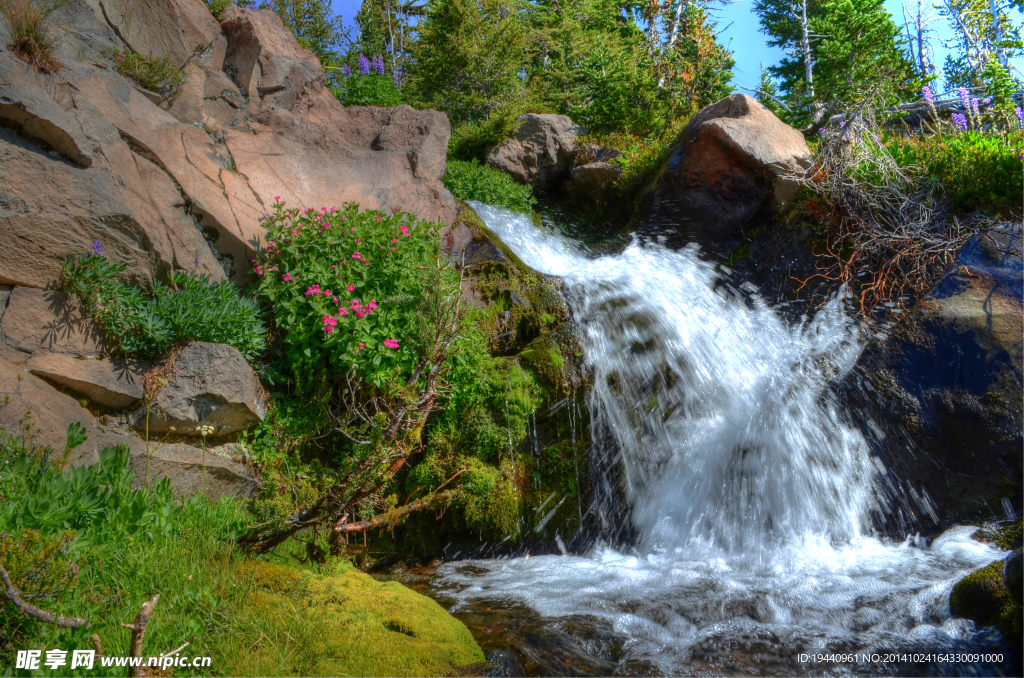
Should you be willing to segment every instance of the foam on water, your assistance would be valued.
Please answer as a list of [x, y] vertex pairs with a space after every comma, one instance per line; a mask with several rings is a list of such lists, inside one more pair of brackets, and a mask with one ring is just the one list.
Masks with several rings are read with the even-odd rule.
[[672, 251], [658, 245], [634, 242], [619, 254], [589, 258], [570, 241], [538, 228], [521, 215], [475, 203], [480, 218], [529, 266], [564, 279], [595, 381], [590, 400], [593, 440], [612, 442], [595, 448], [592, 463], [605, 466], [623, 478], [628, 512], [619, 516], [602, 507], [603, 522], [630, 520], [640, 542], [630, 555], [602, 546], [586, 557], [555, 556], [445, 564], [440, 573], [458, 600], [502, 598], [526, 603], [542, 616], [591, 615], [607, 618], [628, 638], [631, 655], [670, 673], [680, 670], [703, 640], [767, 632], [781, 652], [842, 651], [913, 644], [946, 647], [972, 640], [971, 624], [949, 620], [948, 593], [956, 578], [1001, 556], [999, 551], [969, 539], [972, 528], [955, 528], [930, 544], [921, 539], [892, 544], [871, 536], [871, 515], [886, 510], [879, 480], [884, 470], [870, 455], [861, 433], [845, 423], [828, 386], [853, 366], [862, 348], [838, 298], [800, 325], [793, 327], [756, 297], [738, 293], [691, 249]]

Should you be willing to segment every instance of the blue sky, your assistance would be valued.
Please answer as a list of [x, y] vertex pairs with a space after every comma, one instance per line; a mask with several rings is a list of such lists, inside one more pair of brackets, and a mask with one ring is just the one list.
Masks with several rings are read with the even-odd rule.
[[[719, 18], [719, 27], [723, 28], [729, 24], [720, 37], [735, 52], [734, 84], [748, 88], [756, 87], [759, 77], [759, 65], [763, 63], [766, 67], [775, 63], [784, 56], [783, 50], [769, 47], [766, 43], [765, 36], [760, 33], [757, 17], [752, 8], [754, 0], [740, 0], [724, 6], [714, 4], [713, 13]], [[362, 0], [333, 0], [334, 11], [342, 15], [346, 24], [350, 24]], [[886, 7], [897, 23], [902, 25], [902, 0], [886, 0]], [[950, 38], [950, 30], [943, 19], [938, 18], [933, 25], [939, 38]], [[941, 68], [946, 52], [937, 39], [934, 43], [933, 62]]]

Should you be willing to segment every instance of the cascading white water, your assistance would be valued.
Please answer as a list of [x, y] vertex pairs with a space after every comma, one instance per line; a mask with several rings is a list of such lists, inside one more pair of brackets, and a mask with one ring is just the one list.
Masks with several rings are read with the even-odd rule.
[[869, 535], [871, 513], [885, 508], [875, 489], [881, 470], [858, 431], [844, 424], [827, 386], [851, 368], [861, 349], [839, 298], [794, 329], [755, 296], [741, 295], [692, 249], [672, 251], [658, 245], [633, 242], [622, 253], [595, 258], [586, 256], [569, 241], [534, 226], [526, 217], [474, 202], [479, 217], [526, 263], [542, 272], [562, 277], [583, 331], [586, 356], [595, 376], [590, 402], [592, 423], [615, 438], [614, 451], [594, 463], [622, 463], [630, 515], [604, 518], [632, 521], [640, 542], [634, 554], [624, 555], [604, 546], [588, 557], [554, 556], [474, 562], [473, 569], [450, 563], [441, 570], [456, 599], [514, 598], [546, 616], [585, 614], [607, 618], [627, 637], [633, 658], [670, 673], [681, 671], [703, 639], [766, 631], [783, 647], [854, 649], [906, 644], [921, 636], [940, 644], [961, 642], [969, 628], [949, 620], [947, 593], [955, 578], [1000, 556], [1000, 552], [969, 539], [971, 528], [954, 529], [933, 543], [887, 544]]

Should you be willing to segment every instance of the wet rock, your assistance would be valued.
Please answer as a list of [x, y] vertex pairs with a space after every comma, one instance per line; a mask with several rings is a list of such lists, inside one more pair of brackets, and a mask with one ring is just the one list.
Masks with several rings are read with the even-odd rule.
[[799, 185], [787, 175], [810, 167], [811, 154], [802, 134], [784, 123], [753, 98], [742, 94], [734, 94], [701, 110], [686, 126], [659, 176], [644, 192], [645, 224], [652, 229], [681, 232], [688, 240], [704, 243], [738, 232], [757, 218], [770, 218], [786, 212], [797, 195]]
[[92, 356], [108, 353], [109, 349], [100, 331], [84, 313], [80, 305], [74, 297], [65, 293], [18, 286], [13, 288], [5, 311], [0, 319], [0, 337], [9, 348], [28, 353], [46, 352], [60, 353], [72, 356]]
[[552, 188], [567, 179], [576, 153], [576, 138], [586, 131], [565, 115], [527, 113], [519, 117], [520, 125], [512, 138], [499, 147], [488, 152], [487, 161], [491, 167], [508, 173], [519, 182], [533, 186], [535, 190], [544, 190]]
[[1024, 567], [1024, 550], [1018, 548], [1004, 560], [1003, 569], [1003, 577], [1005, 586], [1015, 600], [1020, 601], [1024, 598]]
[[485, 676], [497, 678], [506, 678], [525, 676], [525, 672], [516, 659], [515, 655], [510, 650], [498, 649], [485, 652], [485, 656], [489, 665]]
[[994, 626], [998, 628], [1009, 643], [1015, 663], [1020, 667], [1022, 656], [1022, 649], [1020, 640], [1024, 635], [1022, 624], [1022, 602], [1020, 597], [1014, 597], [1005, 585], [1003, 575], [1004, 561], [995, 561], [989, 565], [963, 578], [955, 584], [950, 594], [950, 610], [954, 616], [972, 620], [979, 627]]
[[[177, 354], [172, 353], [156, 372], [166, 375], [167, 384], [161, 388], [150, 409], [148, 420], [149, 435], [168, 433], [173, 426], [177, 435], [197, 437], [201, 436], [200, 427], [213, 427], [212, 437], [216, 437], [238, 432], [248, 425], [262, 420], [266, 413], [265, 399], [257, 377], [238, 350], [228, 345], [203, 342], [191, 342]], [[136, 431], [146, 430], [146, 408], [139, 408], [130, 415], [130, 423]]]
[[144, 397], [142, 377], [149, 366], [147, 362], [127, 359], [108, 359], [82, 360], [59, 354], [34, 355], [27, 363], [27, 369], [34, 374], [72, 389], [88, 397], [91, 402], [114, 409], [122, 409], [135, 404]]
[[[956, 260], [936, 285], [893, 330], [889, 338], [876, 340], [865, 350], [842, 390], [853, 414], [895, 481], [899, 511], [891, 518], [894, 533], [913, 531], [916, 522], [927, 531], [939, 531], [958, 522], [976, 523], [1005, 518], [1004, 501], [1015, 507], [1021, 506], [1022, 384], [1022, 335], [1024, 328], [1021, 297], [1022, 267], [1019, 224], [1001, 227], [976, 236], [963, 247]], [[989, 239], [1001, 247], [984, 247]]]

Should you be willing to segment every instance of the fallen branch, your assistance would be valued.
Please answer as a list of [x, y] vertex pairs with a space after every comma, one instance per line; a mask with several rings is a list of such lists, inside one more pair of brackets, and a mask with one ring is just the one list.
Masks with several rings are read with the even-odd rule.
[[408, 514], [425, 507], [442, 499], [451, 496], [452, 491], [439, 494], [432, 494], [422, 499], [377, 516], [368, 520], [351, 523], [347, 523], [340, 521], [334, 526], [334, 530], [339, 533], [352, 533], [361, 532], [391, 524]]
[[0, 565], [0, 577], [3, 581], [7, 597], [11, 600], [15, 607], [25, 614], [45, 622], [64, 628], [79, 628], [88, 624], [87, 620], [79, 617], [68, 617], [38, 608], [25, 600], [20, 591], [14, 585], [7, 571]]

